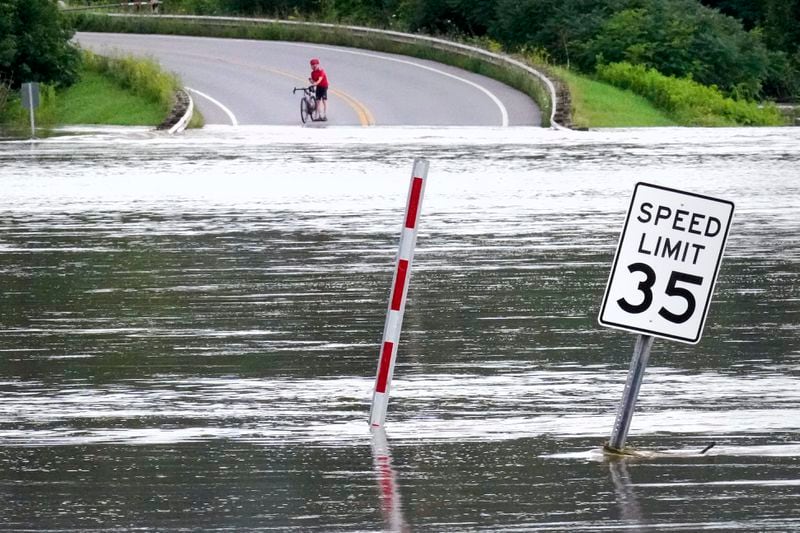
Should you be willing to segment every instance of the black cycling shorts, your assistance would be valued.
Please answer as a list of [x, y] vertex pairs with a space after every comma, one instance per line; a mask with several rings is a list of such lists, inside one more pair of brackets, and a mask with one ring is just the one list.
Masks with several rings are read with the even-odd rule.
[[318, 85], [317, 87], [316, 85], [316, 98], [319, 100], [327, 100], [327, 94], [328, 88], [326, 87], [322, 87]]

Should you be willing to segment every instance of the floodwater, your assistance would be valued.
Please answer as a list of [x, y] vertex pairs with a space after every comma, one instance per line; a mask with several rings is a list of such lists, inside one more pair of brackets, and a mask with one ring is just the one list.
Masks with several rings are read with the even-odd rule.
[[[173, 137], [139, 128], [72, 129], [45, 140], [0, 142], [0, 531], [480, 531], [791, 531], [800, 526], [800, 129], [637, 129], [577, 132], [519, 128], [208, 128]], [[633, 459], [609, 459], [599, 451], [612, 430], [636, 335], [598, 326], [596, 318], [633, 187], [639, 180], [734, 201], [734, 221], [702, 340], [696, 346], [656, 339], [627, 443], [651, 455]], [[418, 156], [431, 162], [385, 434], [369, 430], [367, 418], [412, 162]]]

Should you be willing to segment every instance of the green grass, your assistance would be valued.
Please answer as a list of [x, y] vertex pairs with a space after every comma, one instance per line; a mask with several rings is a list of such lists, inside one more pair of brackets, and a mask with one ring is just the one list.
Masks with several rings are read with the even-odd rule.
[[58, 106], [55, 112], [55, 122], [59, 124], [95, 124], [152, 126], [161, 122], [165, 116], [163, 105], [145, 97], [134, 94], [128, 89], [124, 89], [118, 84], [102, 74], [84, 70], [78, 83], [58, 94]]
[[629, 91], [616, 88], [608, 84], [596, 81], [563, 69], [554, 69], [557, 75], [561, 77], [567, 84], [571, 93], [573, 120], [576, 127], [586, 127], [590, 128], [605, 127], [647, 127], [674, 126], [679, 125], [663, 112], [655, 108], [648, 100]]
[[[78, 82], [69, 88], [57, 90], [48, 84], [40, 84], [41, 102], [36, 111], [36, 123], [38, 127], [48, 129], [57, 125], [84, 124], [156, 126], [166, 118], [174, 102], [174, 94], [180, 87], [180, 81], [172, 74], [163, 71], [155, 60], [129, 57], [103, 57], [84, 50], [83, 61]], [[16, 94], [12, 94], [7, 106], [0, 110], [0, 124], [10, 131], [23, 130], [28, 124], [28, 112], [22, 108], [20, 100]], [[202, 127], [203, 119], [196, 111], [189, 127]]]
[[689, 78], [679, 78], [664, 75], [653, 69], [623, 62], [597, 66], [598, 77], [605, 82], [625, 90], [630, 90], [646, 98], [659, 108], [666, 112], [680, 124], [686, 126], [778, 126], [787, 124], [775, 105], [769, 103], [761, 104], [751, 101], [734, 99], [726, 96], [715, 86], [704, 86]]

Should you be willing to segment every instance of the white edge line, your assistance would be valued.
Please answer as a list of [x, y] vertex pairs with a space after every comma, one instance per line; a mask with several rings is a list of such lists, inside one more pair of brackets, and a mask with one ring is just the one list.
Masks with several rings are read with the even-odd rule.
[[183, 132], [187, 128], [188, 124], [191, 119], [193, 115], [194, 109], [194, 103], [192, 97], [187, 93], [186, 93], [189, 103], [186, 111], [179, 121], [168, 130], [170, 134], [173, 134]]
[[202, 92], [192, 88], [186, 86], [186, 89], [208, 100], [219, 107], [229, 118], [233, 126], [239, 126], [238, 121], [235, 116], [227, 107], [217, 100], [210, 96]]

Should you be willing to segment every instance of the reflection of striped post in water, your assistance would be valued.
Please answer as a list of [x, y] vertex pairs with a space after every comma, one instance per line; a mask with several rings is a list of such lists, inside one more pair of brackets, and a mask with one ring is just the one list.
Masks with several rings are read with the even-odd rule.
[[399, 487], [396, 481], [396, 475], [392, 465], [392, 457], [384, 428], [372, 428], [372, 450], [375, 473], [380, 491], [380, 504], [385, 523], [384, 531], [397, 532], [410, 531], [406, 523], [403, 515]]
[[396, 265], [390, 296], [379, 360], [370, 416], [370, 425], [382, 427], [385, 421], [389, 391], [395, 363], [410, 277], [421, 207], [429, 164], [426, 160], [418, 159], [414, 163]]

